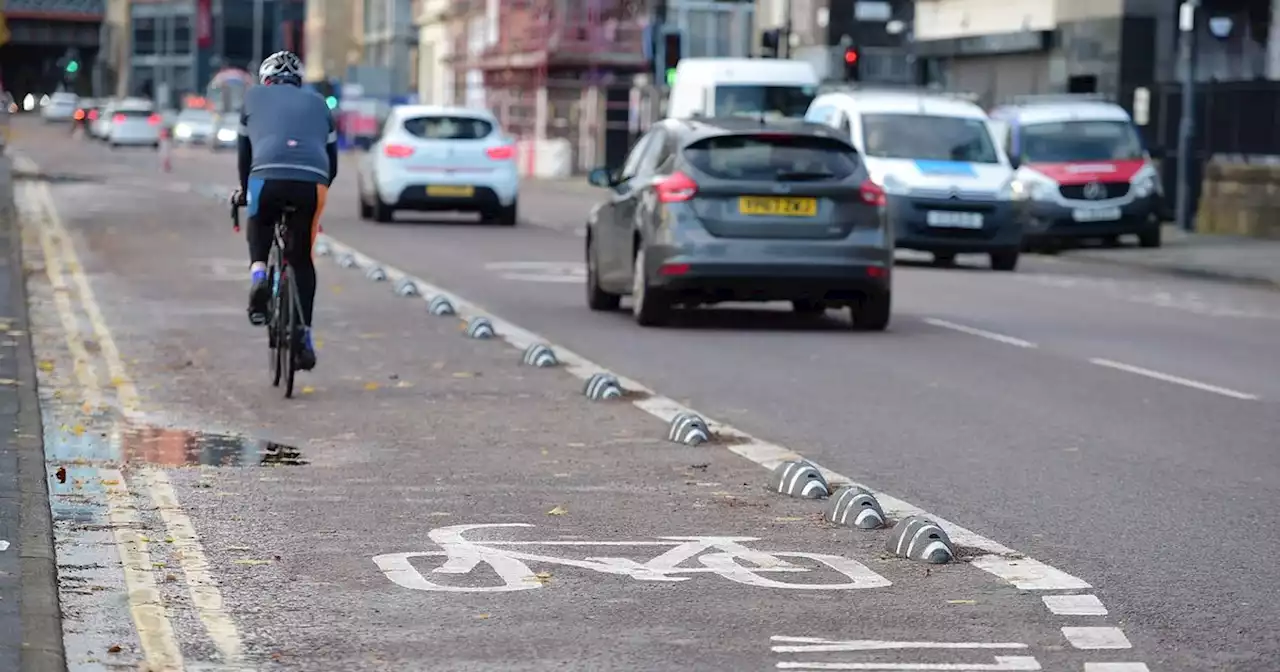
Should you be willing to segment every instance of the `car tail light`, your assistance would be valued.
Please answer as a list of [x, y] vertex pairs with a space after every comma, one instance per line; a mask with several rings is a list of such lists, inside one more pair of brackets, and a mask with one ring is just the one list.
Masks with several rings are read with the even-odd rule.
[[115, 114], [112, 118], [113, 123], [121, 123], [125, 122], [126, 118], [125, 114]]
[[395, 144], [389, 144], [384, 146], [383, 152], [385, 157], [392, 158], [407, 158], [413, 154], [413, 150], [410, 146]]
[[686, 263], [663, 264], [659, 269], [659, 275], [665, 277], [676, 276], [680, 276], [688, 274], [691, 268], [691, 264]]
[[512, 145], [505, 145], [487, 149], [486, 153], [490, 159], [500, 161], [513, 159], [515, 156], [515, 147]]
[[861, 201], [866, 204], [874, 206], [882, 206], [886, 205], [886, 195], [884, 191], [881, 187], [870, 180], [866, 180], [860, 185], [859, 194]]
[[148, 117], [148, 123], [151, 125], [159, 125], [161, 121], [161, 117], [157, 114], [153, 114]]
[[81, 109], [77, 109], [74, 115], [74, 119], [78, 121], [85, 119], [85, 111]]
[[678, 172], [655, 183], [655, 188], [659, 202], [666, 203], [672, 203], [688, 201], [696, 195], [698, 185], [693, 179], [681, 172]]
[[96, 110], [92, 110], [88, 112], [88, 116], [89, 120], [96, 120], [99, 116], [99, 112]]

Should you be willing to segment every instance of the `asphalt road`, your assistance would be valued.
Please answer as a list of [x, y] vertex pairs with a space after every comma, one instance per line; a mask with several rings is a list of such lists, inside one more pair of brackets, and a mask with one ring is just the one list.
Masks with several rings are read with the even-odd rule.
[[[837, 318], [803, 322], [780, 310], [727, 308], [689, 314], [669, 330], [640, 329], [625, 315], [591, 314], [582, 298], [580, 226], [596, 196], [582, 187], [531, 184], [521, 192], [525, 224], [514, 230], [408, 218], [389, 225], [358, 222], [349, 165], [331, 193], [325, 231], [368, 256], [448, 289], [665, 395], [1088, 581], [1133, 648], [1086, 650], [1060, 628], [1104, 625], [1092, 617], [1049, 614], [1036, 591], [1019, 591], [963, 564], [932, 570], [884, 556], [882, 533], [849, 534], [811, 520], [815, 506], [760, 492], [766, 472], [720, 447], [673, 449], [659, 441], [662, 424], [630, 407], [589, 405], [568, 376], [520, 369], [498, 343], [473, 343], [355, 272], [321, 265], [321, 367], [301, 401], [284, 402], [266, 385], [260, 335], [243, 323], [242, 241], [223, 232], [223, 213], [198, 195], [235, 181], [231, 158], [182, 149], [168, 175], [146, 150], [113, 152], [27, 125], [14, 143], [52, 177], [90, 177], [49, 187], [141, 398], [147, 401], [143, 424], [244, 432], [299, 447], [310, 465], [274, 469], [172, 468], [209, 440], [152, 438], [136, 451], [129, 446], [154, 430], [115, 432], [118, 414], [83, 409], [81, 389], [52, 291], [33, 274], [37, 356], [55, 362], [41, 382], [48, 399], [46, 452], [58, 458], [126, 456], [126, 483], [163, 501], [168, 486], [193, 524], [228, 606], [218, 611], [185, 573], [147, 572], [178, 614], [171, 625], [189, 661], [224, 659], [227, 619], [254, 664], [317, 669], [764, 669], [795, 655], [769, 651], [770, 636], [1026, 643], [1044, 669], [1080, 669], [1088, 662], [1144, 661], [1152, 670], [1274, 670], [1280, 667], [1280, 562], [1280, 442], [1280, 359], [1273, 357], [1280, 326], [1280, 294], [1056, 259], [1027, 258], [1017, 274], [901, 265], [895, 273], [895, 321], [887, 334], [852, 334]], [[374, 555], [433, 550], [426, 534], [450, 524], [535, 523], [538, 530], [470, 531], [471, 538], [613, 540], [704, 534], [757, 536], [756, 548], [847, 555], [894, 585], [838, 592], [767, 589], [695, 575], [689, 582], [656, 584], [555, 564], [543, 590], [472, 594], [402, 589], [370, 563]], [[88, 581], [109, 589], [64, 593], [68, 656], [99, 659], [105, 641], [139, 651], [138, 636], [113, 596], [131, 575], [102, 560], [120, 528], [98, 524], [121, 496], [100, 472], [79, 479], [89, 501], [70, 513], [55, 486], [60, 566], [95, 566]], [[911, 652], [893, 661], [991, 665], [991, 655]], [[145, 524], [173, 531], [161, 507], [140, 509]], [[154, 544], [150, 552], [182, 565], [186, 549]], [[889, 658], [843, 653], [822, 658], [869, 665]], [[101, 386], [120, 397], [119, 380], [103, 366]], [[99, 427], [116, 441], [79, 440]]]

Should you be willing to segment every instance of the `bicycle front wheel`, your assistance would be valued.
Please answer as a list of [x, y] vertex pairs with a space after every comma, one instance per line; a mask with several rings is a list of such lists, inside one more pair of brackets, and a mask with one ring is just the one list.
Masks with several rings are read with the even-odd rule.
[[273, 247], [271, 254], [271, 260], [268, 270], [269, 287], [268, 320], [267, 326], [271, 360], [272, 385], [278, 387], [282, 379], [284, 360], [283, 361], [282, 334], [284, 333], [281, 321], [280, 300], [280, 275], [283, 271], [278, 248]]

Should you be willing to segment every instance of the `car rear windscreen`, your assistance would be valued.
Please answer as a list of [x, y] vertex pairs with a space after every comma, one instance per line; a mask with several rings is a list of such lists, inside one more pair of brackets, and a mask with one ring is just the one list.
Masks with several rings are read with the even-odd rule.
[[683, 155], [697, 170], [719, 179], [738, 180], [841, 180], [850, 177], [859, 168], [859, 156], [852, 147], [838, 140], [814, 136], [779, 134], [762, 135], [731, 135], [706, 138], [684, 148]]
[[476, 140], [488, 137], [493, 130], [493, 124], [486, 120], [472, 117], [460, 116], [425, 116], [405, 120], [404, 127], [407, 132], [417, 137], [430, 140]]
[[145, 110], [127, 109], [125, 110], [118, 110], [114, 113], [117, 114], [122, 115], [128, 118], [140, 118], [144, 119], [148, 118], [152, 115], [152, 111]]

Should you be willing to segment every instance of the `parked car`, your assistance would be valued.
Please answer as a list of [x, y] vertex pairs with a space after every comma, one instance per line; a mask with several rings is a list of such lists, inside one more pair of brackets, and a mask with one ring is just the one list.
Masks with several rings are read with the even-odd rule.
[[994, 271], [1015, 271], [1022, 246], [1022, 229], [1016, 208], [1013, 169], [992, 131], [985, 112], [976, 103], [953, 95], [919, 91], [853, 90], [829, 92], [814, 100], [806, 118], [838, 129], [860, 152], [873, 180], [885, 189], [897, 247], [930, 253], [939, 265], [953, 264], [958, 254], [975, 253], [988, 255]]
[[161, 116], [149, 105], [122, 105], [110, 109], [109, 125], [105, 138], [110, 147], [114, 148], [122, 146], [146, 146], [158, 148], [160, 143], [162, 122]]
[[173, 138], [176, 143], [193, 145], [207, 143], [214, 139], [216, 133], [214, 125], [215, 117], [212, 111], [198, 108], [190, 108], [182, 111], [174, 118], [173, 131]]
[[78, 97], [74, 93], [66, 92], [58, 92], [51, 95], [48, 100], [41, 108], [41, 117], [48, 122], [66, 122], [71, 121], [77, 108]]
[[633, 318], [644, 326], [664, 324], [675, 306], [691, 307], [727, 301], [790, 301], [796, 313], [818, 315], [830, 308], [850, 308], [855, 329], [884, 330], [890, 321], [894, 240], [886, 214], [884, 189], [872, 181], [856, 149], [835, 128], [799, 121], [763, 123], [759, 120], [737, 117], [660, 121], [639, 140], [619, 170], [601, 168], [590, 173], [589, 181], [610, 193], [589, 215], [585, 245], [587, 303], [592, 310], [617, 310], [623, 296], [630, 296]]
[[1130, 115], [1119, 105], [1079, 95], [1025, 97], [1017, 103], [992, 110], [992, 118], [1001, 130], [1002, 141], [1017, 170], [1017, 180], [1028, 249], [1051, 248], [1064, 241], [1099, 238], [1115, 243], [1123, 235], [1135, 235], [1141, 248], [1161, 247], [1161, 216], [1166, 209], [1156, 164], [1145, 149]]
[[394, 107], [383, 127], [383, 133], [361, 160], [358, 179], [359, 213], [362, 219], [390, 222], [396, 210], [478, 212], [482, 219], [493, 220], [504, 226], [516, 226], [519, 179], [515, 161], [515, 145], [502, 131], [496, 118], [486, 110], [420, 105]]

